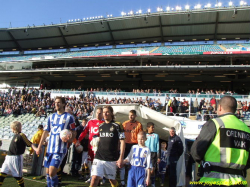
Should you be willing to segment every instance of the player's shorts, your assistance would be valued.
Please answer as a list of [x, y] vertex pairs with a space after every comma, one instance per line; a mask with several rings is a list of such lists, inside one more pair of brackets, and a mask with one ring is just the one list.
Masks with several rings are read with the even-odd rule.
[[125, 149], [124, 158], [126, 158], [130, 152], [131, 149], [133, 145], [137, 145], [136, 144], [132, 144], [126, 143]]
[[93, 162], [95, 154], [94, 155], [94, 151], [91, 151], [93, 150], [89, 148], [88, 153], [88, 161]]
[[22, 177], [23, 173], [22, 174], [23, 164], [23, 156], [21, 155], [6, 155], [4, 163], [2, 164], [1, 173], [5, 173], [9, 175], [12, 175], [14, 177]]
[[91, 176], [98, 176], [102, 178], [105, 177], [105, 178], [115, 180], [116, 176], [116, 171], [117, 167], [116, 165], [116, 161], [105, 161], [97, 159], [94, 159], [93, 162], [91, 172]]
[[49, 168], [51, 166], [55, 166], [53, 167], [59, 168], [66, 154], [67, 153], [46, 153], [44, 165], [44, 167]]
[[82, 154], [82, 164], [87, 164], [88, 162], [88, 152], [87, 151], [83, 151]]
[[167, 163], [162, 161], [159, 163], [158, 171], [159, 169], [159, 174], [165, 174], [166, 172]]
[[157, 153], [155, 152], [151, 152], [151, 161], [152, 167], [156, 168], [157, 164]]
[[127, 185], [129, 187], [135, 186], [136, 187], [140, 186], [141, 187], [146, 187], [146, 169], [142, 167], [131, 166], [131, 167], [128, 174]]

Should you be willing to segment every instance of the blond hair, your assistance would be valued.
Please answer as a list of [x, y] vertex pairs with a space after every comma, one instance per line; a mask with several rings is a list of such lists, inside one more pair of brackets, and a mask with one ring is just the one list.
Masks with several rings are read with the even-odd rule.
[[14, 133], [18, 134], [17, 133], [21, 132], [21, 126], [22, 126], [20, 122], [19, 121], [15, 121], [11, 123], [10, 126], [10, 127], [14, 132]]

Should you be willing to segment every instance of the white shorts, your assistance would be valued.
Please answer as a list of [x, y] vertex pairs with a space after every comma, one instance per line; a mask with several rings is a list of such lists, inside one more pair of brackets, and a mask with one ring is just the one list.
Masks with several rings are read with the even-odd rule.
[[21, 155], [6, 155], [4, 163], [2, 165], [1, 172], [4, 173], [9, 174], [7, 175], [12, 175], [14, 177], [22, 177], [23, 175], [22, 171], [23, 167], [23, 156]]
[[88, 162], [88, 152], [84, 151], [82, 153], [82, 164], [87, 164]]
[[97, 159], [94, 159], [93, 162], [91, 172], [91, 176], [98, 176], [102, 178], [103, 178], [103, 176], [108, 179], [110, 179], [115, 180], [116, 176], [116, 171], [117, 167], [116, 165], [116, 161], [105, 161]]

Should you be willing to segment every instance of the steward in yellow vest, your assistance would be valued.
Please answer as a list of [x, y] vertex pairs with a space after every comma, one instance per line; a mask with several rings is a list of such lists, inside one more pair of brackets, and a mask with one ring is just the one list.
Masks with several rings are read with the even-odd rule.
[[197, 139], [193, 144], [191, 150], [191, 154], [194, 160], [200, 164], [203, 171], [203, 176], [201, 176], [200, 181], [194, 186], [211, 186], [215, 187], [218, 186], [243, 187], [249, 186], [245, 179], [246, 173], [246, 169], [250, 168], [249, 150], [250, 148], [250, 129], [241, 121], [234, 115], [236, 111], [237, 106], [237, 102], [235, 98], [230, 96], [224, 96], [219, 102], [217, 109], [218, 118], [210, 120], [204, 124], [202, 129]]

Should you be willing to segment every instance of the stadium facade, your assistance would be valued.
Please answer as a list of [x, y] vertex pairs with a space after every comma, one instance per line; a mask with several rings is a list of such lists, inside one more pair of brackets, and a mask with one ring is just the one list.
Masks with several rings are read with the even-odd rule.
[[250, 68], [249, 64], [250, 50], [250, 6], [203, 9], [188, 11], [164, 12], [136, 14], [114, 18], [110, 17], [101, 19], [72, 22], [64, 24], [19, 28], [0, 29], [0, 82], [15, 86], [21, 86], [25, 83], [29, 86], [38, 86], [41, 82], [55, 89], [68, 88], [77, 88], [80, 84], [84, 89], [93, 87], [118, 88], [131, 91], [132, 88], [154, 88], [164, 90], [175, 88], [182, 92], [192, 89], [201, 88], [235, 90], [240, 93], [244, 93], [248, 91], [247, 85], [250, 80]]

